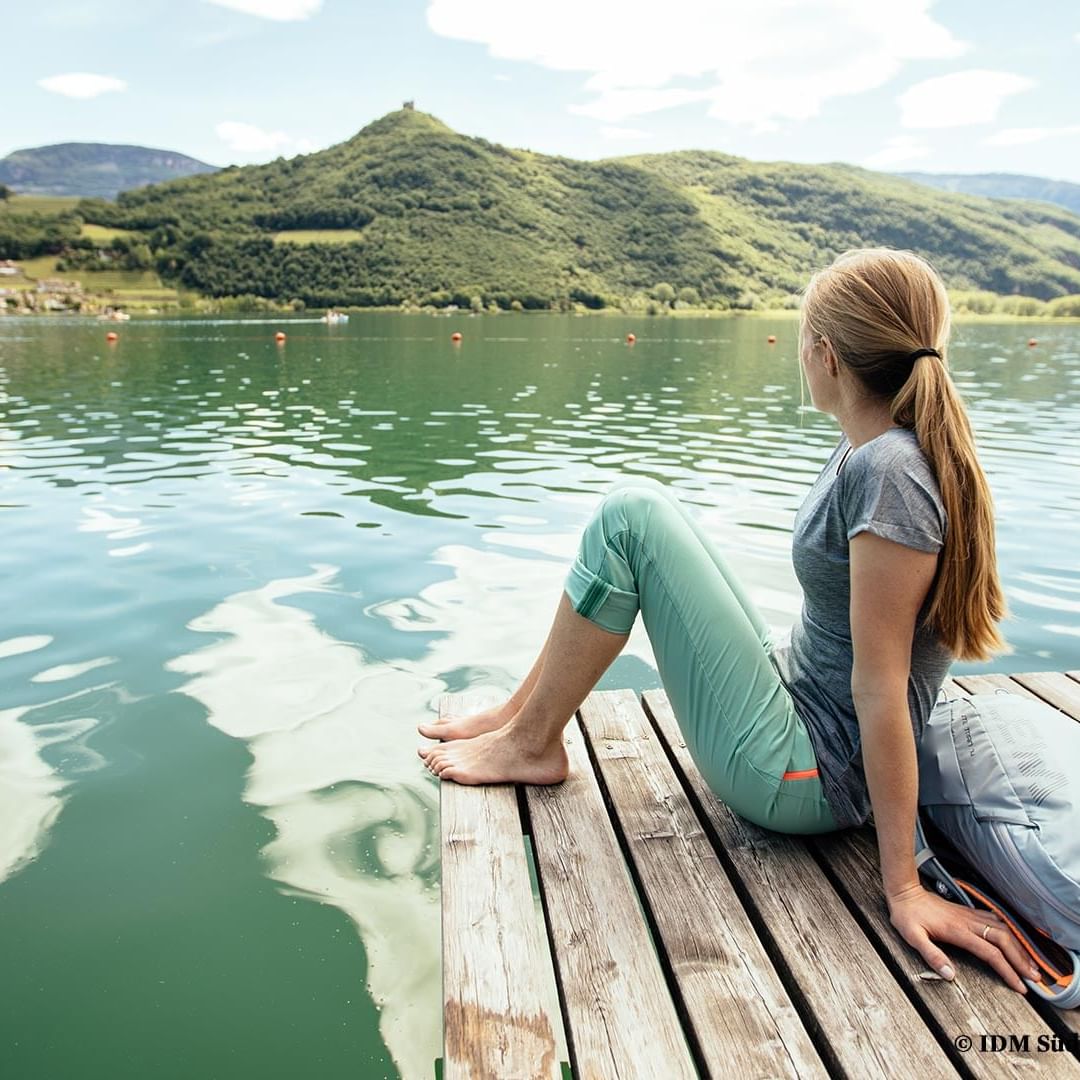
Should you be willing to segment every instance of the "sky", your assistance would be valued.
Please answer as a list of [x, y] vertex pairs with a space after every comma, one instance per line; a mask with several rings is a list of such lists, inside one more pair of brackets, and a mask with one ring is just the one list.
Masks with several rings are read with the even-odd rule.
[[68, 141], [131, 143], [179, 151], [216, 165], [252, 163], [317, 150], [339, 142], [408, 99], [460, 132], [517, 147], [587, 159], [680, 149], [718, 150], [758, 160], [841, 161], [892, 171], [1018, 172], [1080, 182], [1080, 5], [1073, 0], [846, 0], [544, 0], [543, 4], [496, 0], [40, 0], [5, 19], [3, 80], [7, 105], [0, 120], [0, 156], [18, 148]]

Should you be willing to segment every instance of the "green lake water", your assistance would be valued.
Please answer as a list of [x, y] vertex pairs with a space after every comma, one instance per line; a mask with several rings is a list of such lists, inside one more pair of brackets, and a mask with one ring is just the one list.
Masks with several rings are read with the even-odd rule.
[[[0, 557], [5, 593], [0, 629], [0, 1068], [3, 1078], [431, 1078], [441, 1042], [437, 783], [416, 756], [416, 723], [431, 715], [441, 693], [486, 685], [509, 691], [526, 672], [547, 630], [582, 527], [610, 482], [643, 473], [671, 484], [722, 544], [770, 623], [790, 625], [800, 600], [790, 561], [790, 529], [797, 505], [839, 436], [834, 421], [802, 405], [793, 319], [440, 318], [372, 314], [336, 328], [301, 320], [132, 320], [107, 347], [102, 323], [0, 319]], [[1080, 326], [966, 323], [957, 327], [950, 362], [968, 400], [999, 510], [999, 558], [1012, 614], [1005, 631], [1016, 652], [989, 665], [1003, 671], [1080, 668], [1080, 577], [1075, 536], [1080, 513]], [[641, 621], [599, 688], [659, 686]]]

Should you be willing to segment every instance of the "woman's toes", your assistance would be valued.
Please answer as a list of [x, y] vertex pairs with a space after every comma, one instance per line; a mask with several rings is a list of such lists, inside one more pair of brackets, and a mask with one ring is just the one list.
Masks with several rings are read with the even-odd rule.
[[444, 726], [443, 722], [426, 722], [418, 725], [417, 729], [420, 734], [428, 738], [440, 738], [439, 732]]

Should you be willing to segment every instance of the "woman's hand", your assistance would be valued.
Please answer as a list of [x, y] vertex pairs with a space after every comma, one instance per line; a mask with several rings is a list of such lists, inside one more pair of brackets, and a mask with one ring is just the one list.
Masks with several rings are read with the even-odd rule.
[[1031, 958], [997, 915], [943, 899], [919, 883], [887, 898], [891, 922], [906, 942], [917, 950], [931, 968], [944, 978], [951, 980], [955, 974], [947, 956], [934, 942], [941, 941], [960, 946], [989, 964], [1011, 988], [1021, 993], [1028, 991], [1020, 976], [1038, 979], [1038, 971]]

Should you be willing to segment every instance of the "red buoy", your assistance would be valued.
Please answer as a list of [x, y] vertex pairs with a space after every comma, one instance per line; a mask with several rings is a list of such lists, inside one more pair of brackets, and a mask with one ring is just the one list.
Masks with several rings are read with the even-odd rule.
[[636, 342], [636, 335], [632, 333], [628, 333], [626, 336], [626, 340], [627, 344], [632, 345]]
[[454, 332], [451, 336], [451, 341], [455, 343], [460, 343], [462, 340], [462, 334], [459, 332]]
[[1034, 347], [1038, 344], [1036, 338], [1031, 338], [1028, 342], [1028, 347]]
[[278, 331], [275, 335], [275, 341], [279, 343], [284, 343], [286, 339], [286, 335], [283, 331]]
[[118, 339], [118, 333], [111, 331], [106, 333], [106, 341], [110, 343], [115, 343]]
[[775, 335], [770, 334], [767, 338], [767, 343], [771, 345], [776, 343], [777, 339]]

